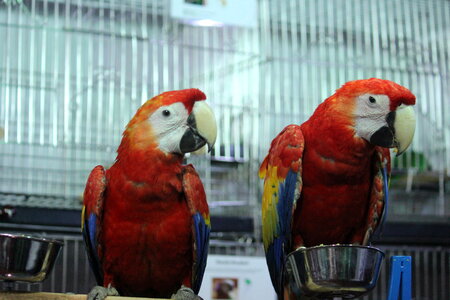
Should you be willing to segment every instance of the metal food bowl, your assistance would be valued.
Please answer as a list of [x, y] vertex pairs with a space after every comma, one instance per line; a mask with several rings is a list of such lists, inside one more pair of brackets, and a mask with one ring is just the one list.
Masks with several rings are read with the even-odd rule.
[[342, 245], [326, 245], [296, 250], [289, 254], [286, 259], [285, 276], [285, 284], [287, 289], [297, 296], [301, 295], [323, 299], [335, 297], [340, 297], [349, 299], [361, 296], [372, 290], [376, 284], [381, 266], [385, 254], [377, 248], [364, 246]]
[[44, 280], [51, 271], [60, 250], [63, 245], [63, 242], [56, 240], [19, 235], [0, 233], [0, 280], [7, 281], [39, 282]]

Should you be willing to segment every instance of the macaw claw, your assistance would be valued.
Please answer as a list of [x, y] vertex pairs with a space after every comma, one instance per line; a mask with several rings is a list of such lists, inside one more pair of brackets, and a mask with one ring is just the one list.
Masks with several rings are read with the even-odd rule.
[[188, 288], [189, 287], [182, 286], [176, 293], [171, 296], [171, 299], [176, 300], [202, 300], [204, 299], [194, 293], [192, 289]]
[[111, 296], [119, 296], [119, 294], [117, 290], [113, 287], [109, 286], [110, 287], [95, 286], [89, 293], [87, 297], [87, 300], [104, 300], [106, 297]]

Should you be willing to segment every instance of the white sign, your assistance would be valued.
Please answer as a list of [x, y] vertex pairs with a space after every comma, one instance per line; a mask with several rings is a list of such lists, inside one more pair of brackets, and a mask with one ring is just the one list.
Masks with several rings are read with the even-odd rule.
[[199, 295], [205, 300], [221, 300], [225, 299], [234, 300], [276, 300], [276, 294], [272, 286], [265, 258], [261, 257], [232, 256], [218, 255], [209, 255], [207, 265]]
[[171, 16], [184, 22], [196, 25], [210, 26], [231, 25], [256, 28], [257, 24], [257, 5], [256, 0], [171, 0]]

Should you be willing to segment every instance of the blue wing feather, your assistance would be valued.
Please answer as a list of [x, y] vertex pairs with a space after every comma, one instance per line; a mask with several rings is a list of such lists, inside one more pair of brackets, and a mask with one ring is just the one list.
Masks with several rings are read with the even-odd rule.
[[201, 284], [206, 266], [208, 253], [209, 241], [209, 237], [211, 228], [206, 224], [205, 220], [201, 214], [197, 212], [197, 213], [193, 215], [193, 220], [195, 236], [195, 246], [196, 244], [195, 253], [197, 266], [196, 266], [192, 288], [195, 293], [198, 294]]
[[97, 217], [93, 212], [85, 219], [82, 233], [86, 246], [86, 250], [88, 255], [88, 259], [92, 270], [96, 279], [98, 285], [103, 286], [103, 276], [102, 271], [100, 267], [100, 261], [96, 250], [98, 245], [96, 237], [97, 223]]
[[388, 188], [389, 182], [389, 178], [387, 168], [385, 165], [384, 167], [380, 168], [383, 180], [384, 203], [383, 213], [381, 217], [381, 219], [378, 225], [378, 226], [374, 232], [373, 237], [380, 237], [381, 234], [383, 230], [385, 221], [387, 218], [389, 193]]
[[187, 203], [192, 217], [193, 257], [193, 263], [191, 277], [191, 287], [195, 294], [199, 292], [207, 262], [208, 249], [209, 245], [210, 226], [209, 211], [206, 199], [206, 195], [201, 181], [193, 166], [191, 165], [186, 165], [183, 171], [183, 188]]
[[97, 219], [97, 218], [95, 214], [91, 213], [86, 222], [87, 228], [89, 228], [89, 240], [91, 244], [94, 248], [95, 250], [97, 247], [97, 242], [95, 236], [96, 229], [97, 223], [96, 225]]
[[270, 273], [272, 282], [276, 290], [277, 294], [282, 295], [283, 285], [284, 264], [287, 253], [291, 247], [291, 235], [292, 213], [295, 200], [295, 192], [298, 174], [290, 169], [284, 181], [280, 183], [278, 190], [279, 200], [276, 207], [278, 216], [277, 228], [274, 240], [269, 246], [266, 253], [266, 258]]
[[281, 295], [282, 287], [282, 279], [283, 269], [282, 271], [283, 266], [282, 262], [283, 262], [285, 258], [284, 249], [284, 245], [286, 244], [286, 240], [284, 237], [280, 238], [275, 238], [266, 251], [266, 259], [272, 283], [277, 293], [277, 294]]
[[283, 282], [285, 258], [293, 248], [292, 231], [293, 215], [302, 186], [301, 176], [302, 168], [302, 159], [304, 147], [304, 138], [300, 126], [294, 125], [289, 125], [284, 128], [272, 142], [268, 155], [261, 164], [259, 172], [259, 176], [264, 179], [264, 191], [262, 197], [262, 235], [266, 254], [266, 258], [271, 277], [272, 283], [280, 299], [283, 299]]
[[387, 217], [389, 193], [389, 178], [388, 174], [386, 166], [385, 168], [384, 166], [381, 170], [382, 173], [384, 186], [383, 185], [384, 193], [384, 206], [382, 218], [380, 222], [380, 225], [383, 225]]
[[91, 268], [96, 278], [98, 285], [103, 285], [103, 272], [101, 268], [101, 261], [98, 254], [98, 237], [100, 233], [101, 213], [103, 206], [104, 194], [106, 187], [106, 172], [103, 166], [97, 165], [91, 172], [88, 178], [84, 192], [83, 199], [82, 222], [82, 233], [86, 248], [86, 250]]
[[294, 198], [296, 186], [297, 178], [297, 174], [290, 169], [285, 180], [279, 187], [279, 201], [277, 205], [277, 210], [281, 221], [278, 223], [280, 227], [280, 233], [290, 238], [291, 234], [292, 215], [293, 205], [295, 200]]

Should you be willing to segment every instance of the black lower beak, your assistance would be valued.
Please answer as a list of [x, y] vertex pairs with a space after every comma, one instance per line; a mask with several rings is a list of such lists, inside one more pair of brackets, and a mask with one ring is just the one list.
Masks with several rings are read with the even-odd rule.
[[197, 150], [204, 146], [207, 143], [205, 139], [198, 134], [195, 129], [191, 128], [189, 128], [184, 134], [180, 142], [180, 148], [181, 152], [186, 153], [192, 152]]
[[370, 143], [374, 144], [375, 145], [388, 148], [396, 146], [395, 143], [395, 131], [394, 126], [395, 116], [395, 112], [390, 112], [387, 116], [386, 118], [387, 126], [384, 126], [378, 129], [370, 138]]
[[189, 127], [184, 134], [181, 139], [180, 144], [180, 149], [182, 153], [186, 153], [195, 151], [199, 149], [204, 146], [207, 142], [198, 132], [197, 130], [197, 126], [194, 114], [192, 114], [188, 117], [187, 122], [187, 124]]

